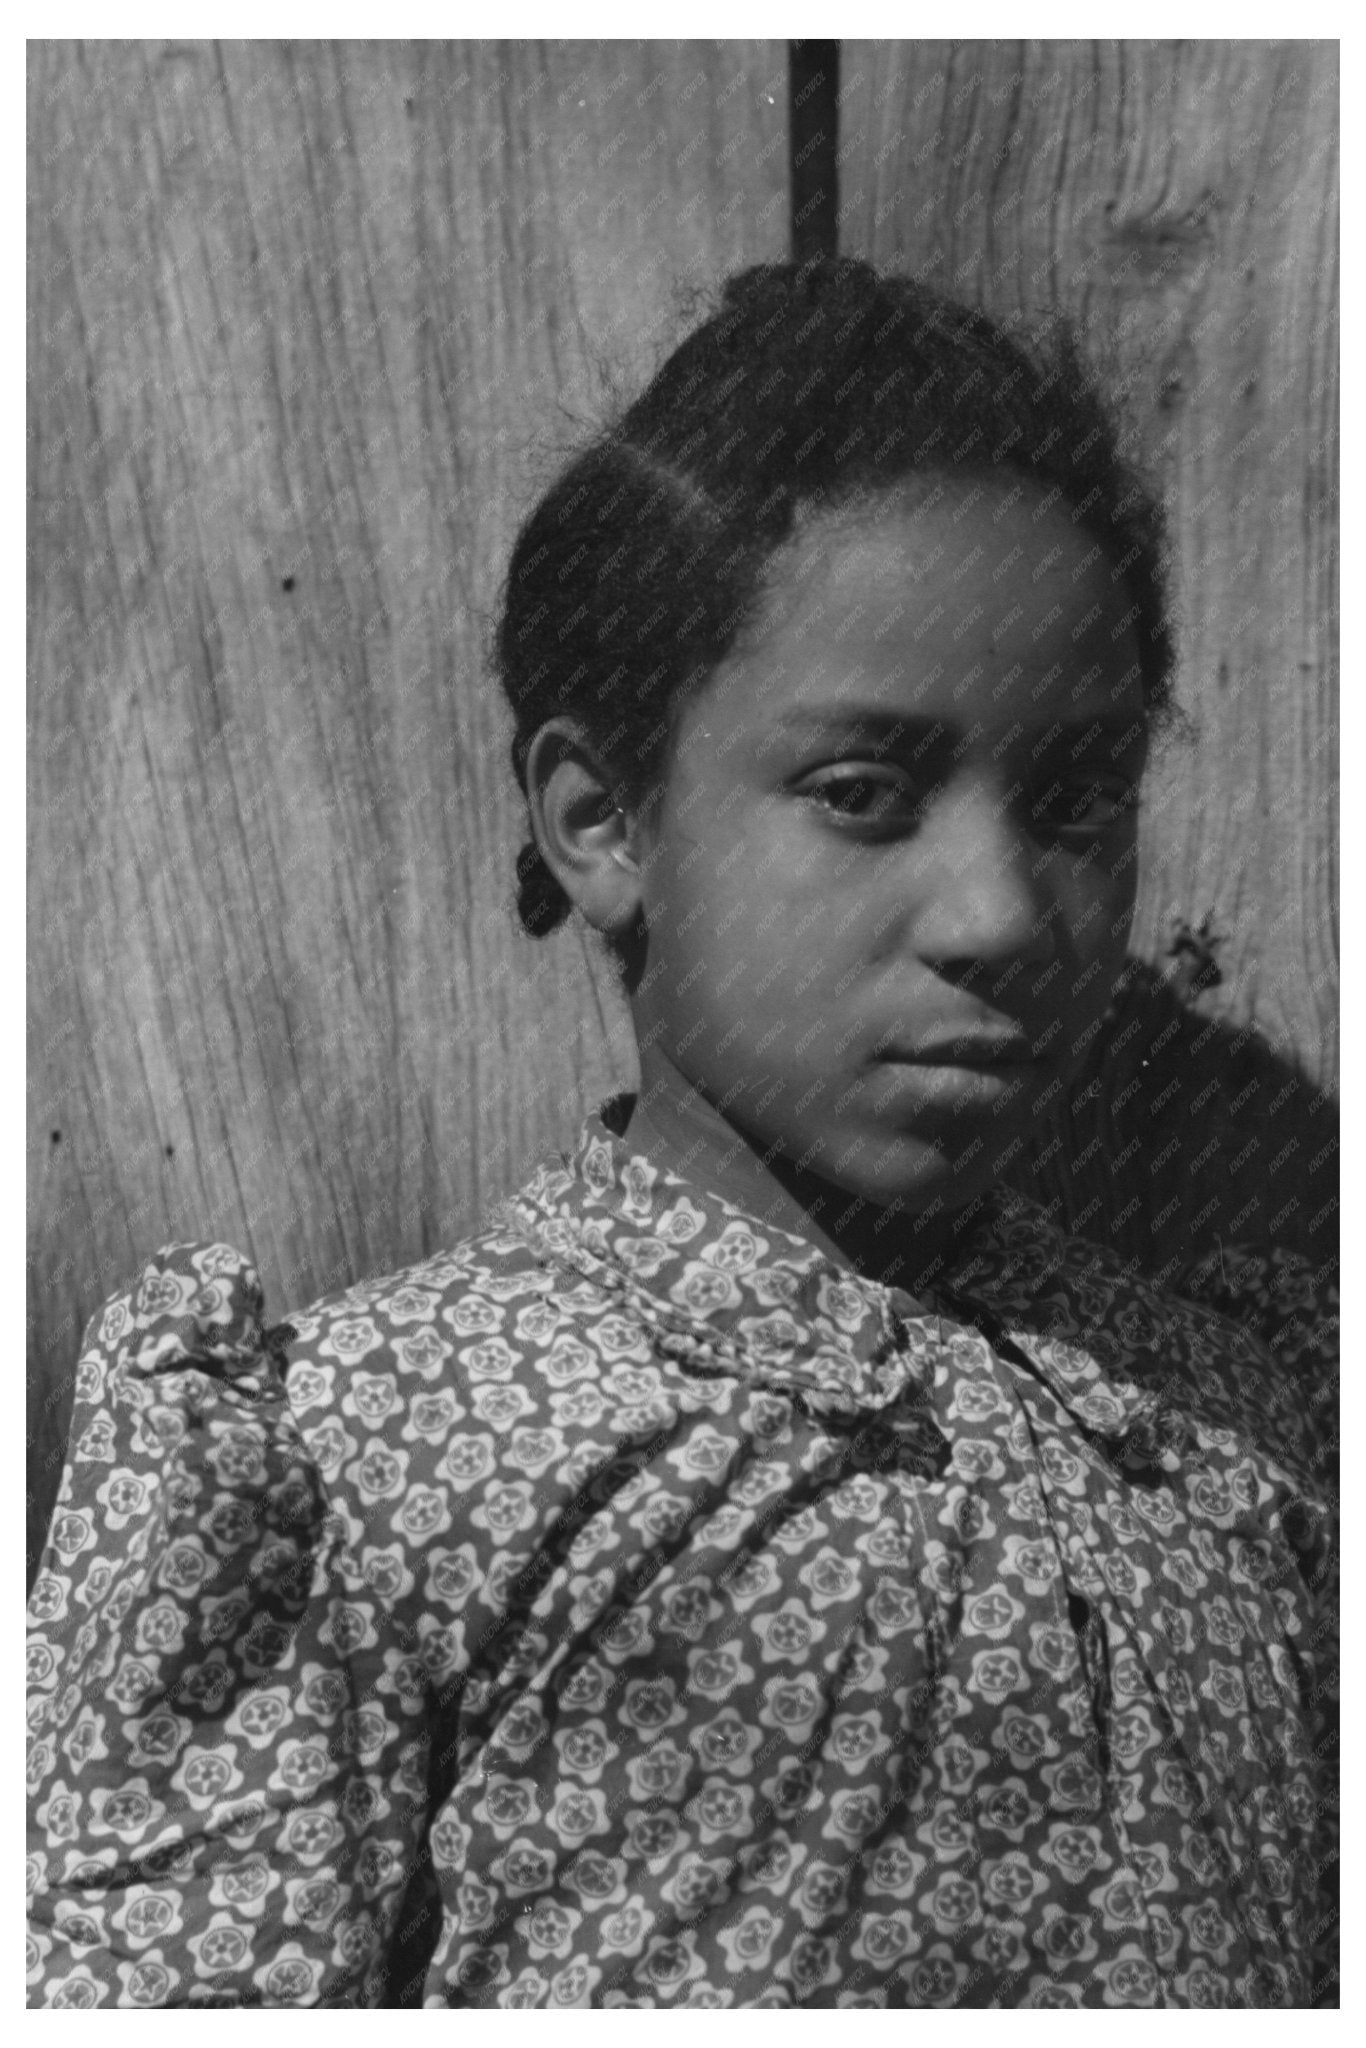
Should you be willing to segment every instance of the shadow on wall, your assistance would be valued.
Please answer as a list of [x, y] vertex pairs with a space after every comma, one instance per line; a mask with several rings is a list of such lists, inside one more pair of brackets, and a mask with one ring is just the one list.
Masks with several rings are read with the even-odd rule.
[[1112, 1027], [1093, 1054], [1067, 1105], [1044, 1121], [1012, 1178], [1014, 1185], [1049, 1208], [1063, 1226], [1103, 1243], [1168, 1282], [1185, 1265], [1237, 1243], [1265, 1251], [1275, 1246], [1302, 1253], [1323, 1277], [1336, 1270], [1338, 1251], [1338, 1103], [1252, 1029], [1200, 1014], [1191, 1001], [1219, 978], [1204, 930], [1177, 932], [1166, 973], [1142, 961], [1130, 961], [1117, 998]]
[[[1338, 1104], [1250, 1028], [1202, 1015], [1191, 1003], [1218, 979], [1204, 934], [1186, 932], [1174, 945], [1167, 972], [1133, 959], [1126, 969], [1110, 1024], [1067, 1103], [1044, 1117], [1011, 1178], [1017, 1189], [1043, 1204], [1064, 1227], [1108, 1246], [1158, 1279], [1179, 1286], [1181, 1269], [1237, 1245], [1265, 1251], [1277, 1246], [1306, 1255], [1320, 1281], [1335, 1272], [1338, 1258]], [[27, 1577], [32, 1583], [55, 1501], [65, 1429], [30, 1473]]]

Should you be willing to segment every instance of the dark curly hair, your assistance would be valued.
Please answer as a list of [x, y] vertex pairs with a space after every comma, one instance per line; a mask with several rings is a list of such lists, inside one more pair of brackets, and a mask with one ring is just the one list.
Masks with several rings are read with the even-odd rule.
[[[916, 472], [953, 478], [1010, 470], [1055, 502], [1060, 498], [1103, 546], [1132, 593], [1147, 703], [1155, 713], [1167, 705], [1173, 648], [1163, 591], [1164, 531], [1158, 502], [1122, 457], [1116, 424], [1067, 335], [1027, 340], [908, 277], [882, 274], [860, 260], [828, 259], [751, 267], [725, 282], [719, 309], [680, 344], [638, 399], [564, 470], [521, 528], [509, 565], [494, 660], [514, 713], [513, 767], [524, 787], [529, 744], [545, 721], [564, 713], [579, 720], [623, 794], [638, 803], [657, 783], [676, 699], [702, 684], [726, 655], [760, 594], [768, 561], [792, 535], [798, 513], [895, 486]], [[571, 905], [533, 843], [518, 854], [518, 910], [526, 930], [539, 937], [562, 921]]]

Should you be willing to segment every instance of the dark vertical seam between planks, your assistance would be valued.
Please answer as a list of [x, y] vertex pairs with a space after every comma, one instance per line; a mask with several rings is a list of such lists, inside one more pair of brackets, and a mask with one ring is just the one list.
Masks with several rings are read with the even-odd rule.
[[838, 125], [839, 41], [802, 39], [789, 42], [789, 152], [792, 256], [795, 261], [838, 254], [838, 178], [837, 163]]

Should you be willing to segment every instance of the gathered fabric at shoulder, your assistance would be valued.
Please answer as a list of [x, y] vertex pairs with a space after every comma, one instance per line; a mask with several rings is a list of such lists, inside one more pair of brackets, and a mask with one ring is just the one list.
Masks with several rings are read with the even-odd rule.
[[[29, 1981], [52, 2007], [358, 2003], [362, 1973], [386, 1937], [417, 1831], [425, 1766], [412, 1698], [372, 1704], [370, 1687], [337, 1653], [324, 1488], [285, 1396], [280, 1350], [289, 1333], [266, 1331], [256, 1271], [228, 1245], [168, 1246], [90, 1322], [79, 1359], [68, 1463], [29, 1608]], [[374, 1884], [367, 1855], [394, 1875]]]
[[536, 1175], [479, 1236], [402, 1273], [361, 1283], [264, 1331], [253, 1275], [223, 1247], [175, 1248], [91, 1331], [87, 1388], [31, 1641], [34, 1813], [29, 1978], [37, 2005], [503, 2005], [1297, 2005], [1331, 1981], [1320, 1878], [1332, 1859], [1324, 1704], [1332, 1687], [1326, 1502], [1315, 1501], [1296, 1415], [1301, 1390], [1256, 1336], [1161, 1291], [1002, 1196], [918, 1299], [835, 1265], [816, 1247], [637, 1157], [605, 1122], [589, 1120], [575, 1156]]
[[1340, 1354], [1339, 1292], [1335, 1265], [1331, 1261], [1316, 1269], [1304, 1255], [1284, 1247], [1263, 1248], [1234, 1242], [1181, 1268], [1173, 1282], [1174, 1291], [1256, 1332], [1294, 1382], [1300, 1396], [1296, 1404], [1312, 1437], [1313, 1456], [1334, 1488], [1337, 1483], [1337, 1413]]

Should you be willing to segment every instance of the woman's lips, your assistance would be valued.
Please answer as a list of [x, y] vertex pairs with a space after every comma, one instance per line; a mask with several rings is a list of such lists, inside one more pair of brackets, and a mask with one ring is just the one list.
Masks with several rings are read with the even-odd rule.
[[959, 1067], [977, 1069], [1016, 1068], [1040, 1065], [1044, 1063], [1028, 1040], [1023, 1038], [993, 1038], [966, 1035], [911, 1047], [892, 1047], [878, 1054], [879, 1060], [890, 1063], [934, 1067]]
[[1010, 1102], [1023, 1108], [1032, 1089], [1042, 1089], [1051, 1078], [1053, 1064], [1012, 1043], [1010, 1049], [977, 1041], [955, 1046], [927, 1046], [913, 1052], [890, 1051], [879, 1056], [873, 1070], [872, 1085], [885, 1110], [918, 1118], [938, 1111], [959, 1115], [1003, 1110]]

